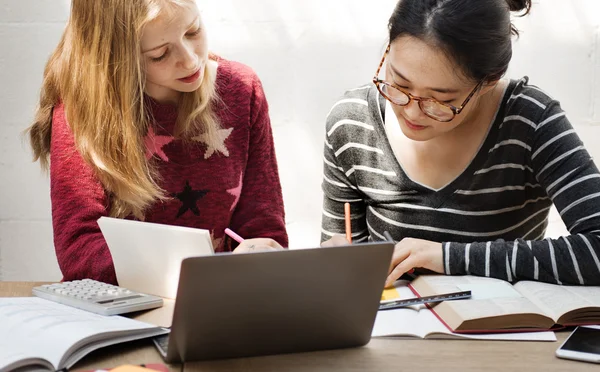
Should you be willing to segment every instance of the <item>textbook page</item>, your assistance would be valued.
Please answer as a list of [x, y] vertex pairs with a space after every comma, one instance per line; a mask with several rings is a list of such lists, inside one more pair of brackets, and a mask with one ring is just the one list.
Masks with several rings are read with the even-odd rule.
[[[479, 334], [459, 334], [452, 332], [434, 315], [432, 311], [423, 305], [416, 305], [398, 309], [379, 311], [377, 315], [372, 333], [372, 337], [406, 337], [429, 338], [439, 338], [444, 339], [448, 338], [465, 339], [498, 340], [527, 341], [556, 341], [556, 335], [552, 332], [497, 333]], [[397, 282], [395, 286], [400, 299], [407, 299], [416, 297], [407, 285], [407, 282]]]
[[559, 323], [559, 318], [567, 312], [582, 308], [591, 307], [596, 307], [600, 308], [600, 287], [570, 286], [565, 286], [533, 281], [522, 281], [515, 284], [515, 288], [524, 295], [528, 297], [531, 301], [541, 308], [550, 316], [554, 319], [555, 323]]
[[130, 319], [118, 316], [104, 316], [85, 311], [35, 297], [25, 297], [23, 298], [0, 298], [0, 335], [10, 335], [10, 343], [0, 349], [0, 371], [15, 359], [34, 358], [46, 359], [56, 369], [69, 367], [78, 360], [71, 360], [65, 365], [67, 358], [74, 353], [81, 358], [98, 345], [93, 345], [88, 348], [80, 347], [88, 342], [97, 341], [100, 345], [113, 344], [125, 339], [133, 339], [147, 337], [156, 334], [167, 333], [163, 329]]
[[51, 370], [56, 369], [49, 362], [35, 357], [35, 355], [30, 352], [24, 347], [23, 350], [16, 350], [14, 345], [27, 345], [23, 339], [17, 341], [15, 337], [9, 337], [11, 338], [0, 342], [0, 372], [15, 370], [23, 366], [30, 366], [34, 365], [43, 366], [47, 369]]
[[[390, 310], [378, 311], [372, 333], [372, 337], [393, 336], [406, 336], [424, 338], [429, 334], [434, 333], [451, 333], [435, 316], [430, 310], [423, 305], [415, 305], [408, 307]], [[408, 299], [416, 297], [408, 286], [408, 281], [400, 280], [394, 284], [394, 288], [386, 289], [382, 298], [382, 302], [387, 302], [399, 299]]]
[[425, 307], [415, 306], [410, 307], [380, 311], [377, 314], [372, 333], [372, 337], [397, 336], [404, 336], [424, 338], [431, 333], [449, 333], [449, 330]]
[[470, 290], [472, 291], [472, 298], [467, 300], [449, 301], [440, 304], [439, 311], [447, 307], [451, 307], [453, 311], [459, 315], [462, 321], [516, 314], [539, 314], [543, 316], [547, 316], [543, 310], [514, 288], [510, 283], [497, 279], [482, 277], [466, 276], [427, 275], [415, 279], [412, 284], [422, 297], [424, 296]]

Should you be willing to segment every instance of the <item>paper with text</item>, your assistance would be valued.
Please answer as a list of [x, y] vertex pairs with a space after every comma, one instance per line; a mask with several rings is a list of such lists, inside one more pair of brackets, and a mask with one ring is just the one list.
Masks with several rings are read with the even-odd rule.
[[521, 295], [516, 295], [505, 288], [511, 285], [498, 279], [470, 276], [433, 276], [427, 278], [427, 282], [435, 293], [447, 293], [454, 292], [463, 288], [475, 288], [480, 295], [480, 299], [475, 298], [467, 301], [458, 301], [452, 302], [452, 307], [466, 320], [497, 316], [500, 315], [530, 313], [544, 313], [541, 309], [531, 301]]
[[571, 286], [559, 286], [540, 282], [524, 281], [515, 284], [515, 288], [526, 296], [549, 316], [553, 318], [556, 323], [563, 314], [573, 310], [589, 307], [600, 307], [600, 292], [597, 287]]

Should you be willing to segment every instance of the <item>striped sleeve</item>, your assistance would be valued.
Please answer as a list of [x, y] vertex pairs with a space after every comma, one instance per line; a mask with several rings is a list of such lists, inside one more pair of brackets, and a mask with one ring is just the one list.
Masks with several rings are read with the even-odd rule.
[[518, 239], [513, 241], [500, 240], [467, 244], [450, 242], [443, 243], [444, 268], [447, 274], [469, 274], [499, 278], [510, 281], [523, 280], [536, 280], [559, 284], [592, 285], [600, 285], [600, 175], [595, 164], [557, 102], [552, 100], [537, 121], [530, 141], [531, 149], [528, 161], [537, 179], [554, 203], [571, 235], [557, 239], [529, 240]]
[[364, 197], [355, 185], [350, 181], [344, 169], [339, 164], [338, 155], [347, 150], [350, 142], [340, 137], [345, 135], [343, 130], [336, 130], [345, 125], [359, 125], [359, 121], [349, 118], [348, 112], [353, 112], [346, 109], [348, 105], [361, 104], [357, 98], [345, 98], [335, 103], [327, 118], [324, 146], [322, 190], [323, 194], [323, 203], [322, 218], [321, 241], [325, 241], [337, 234], [345, 234], [345, 224], [344, 205], [347, 201], [351, 207], [351, 225], [353, 242], [367, 241], [369, 235], [366, 220], [366, 205], [363, 199]]

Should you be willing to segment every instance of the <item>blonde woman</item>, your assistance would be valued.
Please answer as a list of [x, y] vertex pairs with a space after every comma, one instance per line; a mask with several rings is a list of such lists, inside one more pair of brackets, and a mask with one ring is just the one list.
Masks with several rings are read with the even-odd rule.
[[110, 254], [96, 221], [101, 216], [137, 219], [152, 222], [207, 229], [212, 232], [216, 251], [230, 251], [236, 244], [224, 236], [224, 229], [229, 227], [245, 238], [263, 237], [245, 240], [237, 249], [277, 249], [287, 245], [282, 196], [266, 99], [259, 79], [249, 67], [208, 54], [205, 28], [194, 0], [73, 0], [70, 18], [61, 40], [46, 66], [39, 107], [29, 133], [35, 159], [50, 170], [52, 211], [55, 249], [64, 280], [90, 278], [110, 283], [117, 282]]

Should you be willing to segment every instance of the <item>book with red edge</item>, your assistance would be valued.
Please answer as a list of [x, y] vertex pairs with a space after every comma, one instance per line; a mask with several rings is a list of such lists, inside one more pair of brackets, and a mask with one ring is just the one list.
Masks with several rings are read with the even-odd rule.
[[410, 283], [411, 290], [419, 297], [431, 296], [451, 292], [470, 290], [473, 294], [470, 299], [450, 301], [427, 305], [449, 330], [458, 333], [479, 333], [524, 332], [556, 330], [568, 326], [600, 323], [600, 287], [557, 285], [533, 281], [520, 281], [514, 284], [498, 279], [470, 276], [421, 275]]

